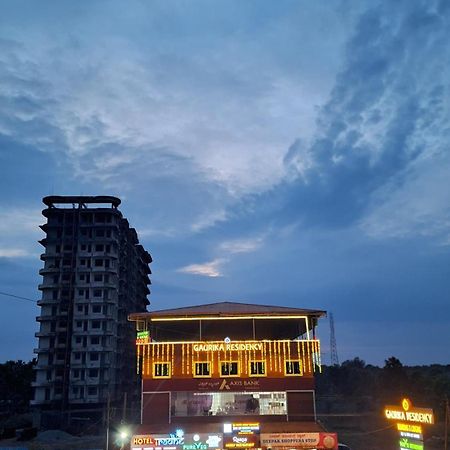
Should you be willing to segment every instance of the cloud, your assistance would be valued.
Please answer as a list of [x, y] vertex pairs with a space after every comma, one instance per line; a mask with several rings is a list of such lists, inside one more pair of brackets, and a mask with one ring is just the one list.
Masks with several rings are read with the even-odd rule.
[[214, 277], [212, 278], [223, 276], [221, 269], [222, 264], [227, 261], [225, 260], [227, 259], [219, 258], [209, 262], [201, 264], [194, 264], [188, 265], [177, 270], [179, 271], [177, 272], [210, 277]]
[[[344, 63], [328, 101], [319, 111], [315, 133], [312, 139], [297, 139], [290, 147], [283, 159], [290, 179], [274, 196], [280, 196], [284, 202], [283, 219], [292, 222], [301, 220], [304, 226], [337, 227], [351, 226], [359, 222], [365, 223], [371, 234], [381, 234], [379, 214], [393, 209], [396, 202], [412, 206], [418, 194], [423, 199], [414, 206], [414, 217], [422, 222], [419, 228], [432, 234], [448, 224], [448, 208], [444, 205], [447, 198], [441, 191], [450, 191], [450, 183], [440, 167], [448, 152], [450, 113], [450, 69], [442, 62], [449, 59], [448, 31], [450, 27], [450, 12], [441, 3], [428, 1], [414, 2], [401, 1], [394, 4], [383, 3], [367, 10], [360, 16], [353, 35], [348, 41]], [[405, 214], [393, 214], [388, 219], [389, 225], [384, 228], [389, 236], [395, 227], [399, 231], [407, 215], [404, 207]], [[427, 184], [424, 173], [429, 181], [433, 170], [442, 174], [426, 188], [432, 198], [431, 205], [426, 206], [425, 197], [418, 192], [419, 186]], [[418, 231], [418, 227], [408, 227], [410, 232]]]
[[264, 239], [263, 237], [258, 237], [254, 238], [242, 239], [237, 239], [223, 242], [219, 246], [219, 250], [223, 252], [231, 254], [246, 253], [253, 252], [259, 249], [263, 245]]
[[29, 252], [23, 249], [15, 248], [0, 248], [0, 258], [19, 258], [32, 256], [36, 256], [29, 253]]

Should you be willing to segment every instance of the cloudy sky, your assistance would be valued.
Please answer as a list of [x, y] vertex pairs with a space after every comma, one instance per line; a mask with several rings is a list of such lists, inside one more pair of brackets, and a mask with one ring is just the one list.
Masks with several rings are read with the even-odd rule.
[[[41, 248], [42, 197], [46, 195], [116, 195], [122, 199], [122, 210], [153, 257], [151, 307], [157, 309], [227, 300], [322, 309], [333, 312], [340, 361], [357, 356], [376, 365], [394, 354], [405, 364], [449, 363], [450, 314], [450, 2], [443, 0], [355, 1], [248, 0], [206, 1], [34, 1], [4, 0], [0, 6], [0, 291], [37, 300]], [[0, 295], [0, 360], [33, 357], [38, 308], [28, 301]], [[325, 318], [318, 330], [323, 340], [325, 362], [329, 362], [329, 324]]]

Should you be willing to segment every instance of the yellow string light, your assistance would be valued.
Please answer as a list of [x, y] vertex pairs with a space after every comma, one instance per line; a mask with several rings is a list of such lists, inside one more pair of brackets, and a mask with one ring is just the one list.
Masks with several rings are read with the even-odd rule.
[[185, 360], [184, 355], [184, 343], [182, 343], [181, 346], [181, 371], [183, 376], [184, 374], [184, 365], [185, 363], [184, 358]]
[[311, 341], [307, 341], [307, 355], [308, 369], [308, 373], [312, 373], [311, 368], [311, 358], [310, 354], [311, 346]]
[[305, 368], [305, 344], [304, 340], [301, 341], [302, 353], [302, 372]]
[[136, 362], [136, 369], [138, 375], [139, 373], [139, 367], [140, 351], [140, 347], [141, 346], [137, 345], [136, 353], [137, 357]]
[[270, 371], [271, 373], [273, 369], [272, 352], [272, 345], [271, 341], [268, 342], [269, 352], [269, 359]]
[[174, 367], [175, 353], [175, 349], [174, 344], [171, 344], [171, 371], [172, 377], [174, 374]]
[[288, 360], [291, 360], [291, 342], [289, 341], [287, 342], [288, 356]]
[[279, 372], [282, 373], [282, 366], [281, 349], [281, 343], [282, 342], [278, 341], [278, 352], [279, 368]]
[[318, 346], [318, 350], [319, 366], [319, 372], [321, 373], [322, 371], [321, 358], [320, 341], [317, 341]]

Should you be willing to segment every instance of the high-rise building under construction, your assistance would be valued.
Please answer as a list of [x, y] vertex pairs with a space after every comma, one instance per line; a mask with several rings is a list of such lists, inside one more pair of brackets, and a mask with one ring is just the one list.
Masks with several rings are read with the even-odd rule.
[[129, 407], [138, 401], [139, 389], [136, 367], [134, 325], [126, 320], [129, 312], [146, 311], [147, 303], [151, 256], [139, 243], [137, 234], [119, 210], [120, 199], [109, 196], [50, 196], [42, 199], [47, 208], [42, 211], [48, 222], [41, 226], [46, 235], [40, 242], [46, 249], [41, 256], [45, 266], [39, 272], [44, 278], [39, 287], [43, 294], [38, 303], [42, 310], [37, 318], [40, 328], [36, 335], [38, 339], [36, 374], [32, 405], [37, 406], [42, 410], [50, 410], [73, 414], [101, 412], [108, 405], [123, 405], [125, 399]]

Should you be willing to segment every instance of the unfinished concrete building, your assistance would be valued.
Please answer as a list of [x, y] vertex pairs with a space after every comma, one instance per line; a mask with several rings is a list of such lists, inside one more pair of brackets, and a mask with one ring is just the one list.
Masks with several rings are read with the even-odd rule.
[[60, 411], [66, 417], [104, 414], [106, 405], [123, 405], [127, 401], [127, 408], [138, 407], [139, 399], [139, 381], [136, 374], [135, 333], [134, 326], [126, 319], [130, 312], [145, 311], [148, 304], [150, 264], [152, 260], [150, 254], [140, 245], [136, 231], [131, 227], [118, 208], [121, 202], [119, 198], [108, 196], [50, 196], [42, 199], [47, 208], [42, 211], [48, 222], [41, 227], [47, 236], [39, 242], [46, 248], [41, 257], [45, 265], [39, 272], [44, 281], [39, 286], [43, 297], [38, 303], [42, 311], [37, 319], [41, 326], [36, 335], [38, 339], [36, 375], [33, 404], [41, 410]]

